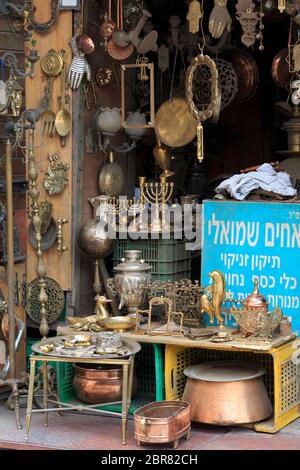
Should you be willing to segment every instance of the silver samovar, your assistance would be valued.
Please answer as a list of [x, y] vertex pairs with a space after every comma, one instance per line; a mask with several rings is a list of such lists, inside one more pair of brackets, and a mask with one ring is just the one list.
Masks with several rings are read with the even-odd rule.
[[129, 315], [136, 316], [136, 312], [145, 300], [146, 296], [146, 291], [145, 287], [151, 282], [151, 266], [141, 259], [141, 250], [125, 250], [124, 254], [125, 258], [122, 259], [120, 264], [113, 269], [116, 273], [114, 280], [115, 289], [120, 299], [119, 309], [126, 305]]

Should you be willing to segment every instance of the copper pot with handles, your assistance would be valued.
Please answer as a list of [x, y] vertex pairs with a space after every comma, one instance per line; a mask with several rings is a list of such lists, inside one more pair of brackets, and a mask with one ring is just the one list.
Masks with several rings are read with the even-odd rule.
[[141, 442], [148, 443], [173, 443], [173, 447], [177, 448], [179, 440], [184, 435], [188, 441], [190, 436], [191, 418], [191, 408], [190, 404], [184, 401], [166, 401], [154, 402], [141, 407], [134, 414], [134, 428], [135, 438], [140, 446]]
[[274, 412], [263, 381], [263, 377], [266, 371], [265, 368], [257, 364], [250, 362], [235, 360], [237, 361], [214, 361], [189, 367], [184, 370], [184, 373], [187, 377], [187, 382], [182, 399], [191, 404], [191, 417], [192, 421], [217, 425], [230, 425], [251, 423], [264, 420]]

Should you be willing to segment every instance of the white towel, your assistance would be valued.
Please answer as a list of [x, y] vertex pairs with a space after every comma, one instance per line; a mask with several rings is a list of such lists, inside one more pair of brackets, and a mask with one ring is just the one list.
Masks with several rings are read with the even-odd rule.
[[266, 163], [259, 167], [254, 171], [248, 173], [235, 175], [224, 181], [216, 188], [216, 192], [222, 194], [229, 193], [234, 198], [238, 200], [244, 200], [247, 196], [250, 193], [254, 190], [260, 188], [266, 191], [272, 192], [283, 196], [287, 196], [291, 197], [297, 195], [297, 190], [292, 185], [290, 175], [285, 172], [276, 172], [270, 164]]

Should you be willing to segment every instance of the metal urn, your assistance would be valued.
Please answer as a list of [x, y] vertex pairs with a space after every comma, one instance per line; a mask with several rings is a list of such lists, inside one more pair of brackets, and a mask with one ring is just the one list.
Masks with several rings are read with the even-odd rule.
[[100, 314], [99, 303], [101, 298], [101, 294], [104, 292], [104, 288], [101, 277], [99, 267], [101, 267], [101, 263], [104, 264], [102, 258], [104, 258], [111, 252], [113, 244], [113, 239], [109, 234], [108, 218], [105, 209], [106, 205], [101, 203], [98, 209], [96, 217], [84, 223], [80, 229], [77, 238], [78, 247], [89, 257], [95, 259], [95, 265], [93, 289], [95, 294], [94, 301], [95, 299], [95, 307], [94, 312], [96, 315]]
[[112, 249], [113, 243], [113, 239], [109, 237], [108, 228], [107, 203], [107, 196], [102, 196], [100, 202], [98, 209], [97, 207], [96, 217], [84, 223], [81, 227], [77, 237], [77, 241], [80, 248], [87, 256], [99, 259], [106, 257]]
[[95, 218], [88, 221], [84, 223], [81, 227], [77, 238], [78, 244], [80, 248], [87, 256], [99, 259], [106, 257], [110, 253], [113, 244], [113, 240], [109, 238], [107, 231], [107, 224], [104, 220], [99, 218]]
[[146, 296], [146, 289], [142, 288], [150, 283], [151, 279], [151, 266], [141, 259], [141, 250], [125, 250], [124, 254], [126, 258], [123, 258], [121, 263], [113, 269], [116, 273], [114, 281], [117, 292], [120, 298], [120, 303], [119, 307], [120, 309], [124, 306], [128, 307], [128, 311], [131, 316], [136, 316], [136, 311], [144, 301]]

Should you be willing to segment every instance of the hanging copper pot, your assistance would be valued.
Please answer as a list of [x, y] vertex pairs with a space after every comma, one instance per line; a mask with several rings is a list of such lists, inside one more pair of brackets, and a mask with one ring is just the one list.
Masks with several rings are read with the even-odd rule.
[[238, 91], [235, 98], [238, 102], [246, 102], [253, 98], [256, 93], [258, 87], [259, 81], [259, 73], [257, 65], [254, 59], [250, 53], [241, 49], [237, 48], [232, 51], [224, 53], [224, 57], [232, 63], [233, 67], [238, 79]]
[[191, 404], [191, 417], [192, 421], [210, 424], [221, 425], [227, 425], [251, 423], [263, 420], [269, 417], [272, 413], [272, 406], [263, 381], [263, 377], [266, 371], [265, 368], [254, 363], [243, 361], [213, 361], [204, 364], [192, 366], [185, 369], [184, 373], [187, 377], [187, 381], [183, 396], [183, 399]]
[[287, 60], [289, 53], [288, 48], [284, 48], [279, 51], [274, 57], [271, 70], [272, 78], [276, 86], [283, 88], [285, 87], [288, 82], [290, 78], [289, 67]]

